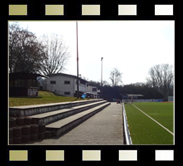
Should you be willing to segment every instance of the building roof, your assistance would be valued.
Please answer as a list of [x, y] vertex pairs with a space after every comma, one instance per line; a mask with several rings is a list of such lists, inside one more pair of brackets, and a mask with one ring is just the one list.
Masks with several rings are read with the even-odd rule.
[[[66, 76], [71, 77], [77, 79], [77, 76], [63, 73], [55, 73], [57, 74], [52, 74], [48, 75], [48, 77], [57, 76]], [[79, 77], [79, 81], [80, 80], [87, 82], [89, 82], [85, 80]]]

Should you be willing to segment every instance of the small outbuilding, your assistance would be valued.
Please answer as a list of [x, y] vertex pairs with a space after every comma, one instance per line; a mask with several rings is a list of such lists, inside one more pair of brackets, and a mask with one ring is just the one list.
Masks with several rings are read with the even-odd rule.
[[100, 98], [100, 90], [98, 90], [98, 88], [94, 86], [88, 85], [87, 90], [87, 96], [90, 98]]
[[37, 80], [37, 77], [46, 77], [39, 74], [27, 73], [22, 72], [19, 72], [15, 73], [9, 73], [9, 96], [11, 97], [15, 96], [20, 97], [34, 97], [38, 96], [38, 90], [39, 84]]

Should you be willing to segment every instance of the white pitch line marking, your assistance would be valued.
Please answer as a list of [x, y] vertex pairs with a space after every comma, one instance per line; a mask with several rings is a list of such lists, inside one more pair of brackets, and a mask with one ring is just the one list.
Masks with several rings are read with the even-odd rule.
[[168, 129], [157, 121], [147, 114], [140, 109], [136, 106], [133, 104], [131, 104], [144, 114], [148, 117], [155, 122], [160, 126], [163, 128], [167, 131], [174, 136], [174, 133], [173, 133]]

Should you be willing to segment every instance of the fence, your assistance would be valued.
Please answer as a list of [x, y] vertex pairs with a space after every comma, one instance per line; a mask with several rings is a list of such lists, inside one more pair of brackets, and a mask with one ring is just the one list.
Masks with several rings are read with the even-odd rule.
[[173, 102], [173, 96], [168, 96], [168, 101], [171, 102], [169, 101]]
[[123, 117], [123, 122], [124, 126], [123, 124], [125, 139], [125, 141], [127, 145], [132, 145], [132, 142], [129, 130], [128, 125], [126, 114], [125, 107], [124, 108], [124, 103], [122, 103]]
[[[163, 102], [163, 99], [133, 99], [133, 102]], [[124, 102], [129, 101], [127, 102], [131, 102], [131, 99], [123, 99], [122, 101]]]

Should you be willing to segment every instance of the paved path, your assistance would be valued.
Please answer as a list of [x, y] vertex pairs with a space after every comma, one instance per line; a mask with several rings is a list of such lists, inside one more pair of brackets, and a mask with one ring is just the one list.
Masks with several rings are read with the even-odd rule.
[[55, 144], [60, 145], [122, 145], [123, 143], [123, 131], [122, 110], [122, 106], [121, 104], [111, 103], [111, 105], [110, 105], [101, 111], [82, 123], [61, 137], [54, 138], [50, 139], [46, 139], [42, 141], [38, 142], [33, 143], [35, 144], [39, 144], [44, 145], [42, 144], [51, 145]]

